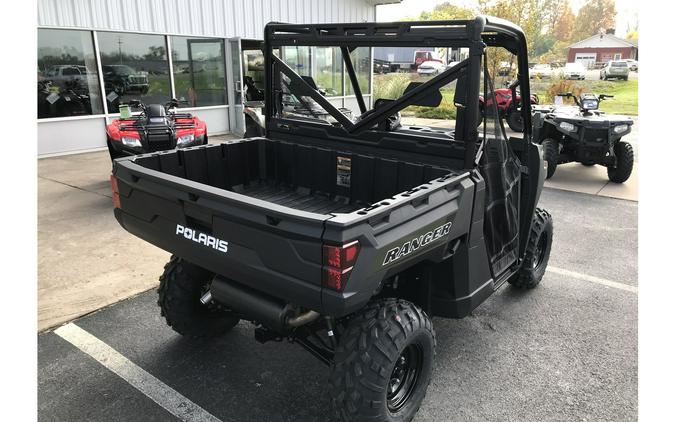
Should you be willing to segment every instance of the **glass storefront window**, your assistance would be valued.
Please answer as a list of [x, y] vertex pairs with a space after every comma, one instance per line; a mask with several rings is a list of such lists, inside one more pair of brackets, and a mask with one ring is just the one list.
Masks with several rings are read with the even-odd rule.
[[97, 32], [108, 111], [114, 113], [119, 111], [119, 104], [127, 102], [132, 99], [140, 99], [144, 104], [165, 103], [171, 98], [171, 93], [168, 60], [166, 49], [165, 37], [161, 35], [152, 35], [128, 33]]
[[343, 64], [341, 50], [336, 47], [316, 47], [315, 52], [316, 56], [315, 67], [313, 74], [314, 79], [318, 87], [326, 91], [326, 96], [339, 96], [343, 95], [342, 85], [343, 77]]
[[223, 40], [203, 38], [171, 36], [172, 61], [174, 76], [175, 92], [181, 106], [187, 106], [191, 107], [202, 106], [223, 105], [227, 104], [225, 77], [224, 45]]
[[88, 31], [43, 29], [38, 29], [38, 118], [62, 117], [98, 114], [103, 114], [96, 60], [93, 44], [92, 33]]
[[264, 85], [264, 58], [262, 50], [258, 49], [244, 49], [242, 54], [243, 58], [244, 75], [250, 77], [261, 90]]
[[[361, 91], [363, 95], [367, 95], [370, 91], [371, 50], [370, 47], [358, 47], [350, 53], [350, 57], [355, 70]], [[346, 95], [353, 95], [353, 89], [350, 78], [346, 74]]]
[[311, 58], [310, 47], [304, 46], [293, 47], [285, 46], [282, 49], [282, 58], [287, 65], [300, 75], [305, 76], [311, 75]]

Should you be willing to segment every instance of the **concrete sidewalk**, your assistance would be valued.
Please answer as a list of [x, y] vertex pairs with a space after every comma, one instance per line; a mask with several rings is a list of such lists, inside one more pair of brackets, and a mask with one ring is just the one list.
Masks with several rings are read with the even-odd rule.
[[[42, 159], [38, 160], [38, 330], [52, 327], [154, 287], [163, 268], [169, 258], [169, 254], [127, 233], [114, 219], [109, 179], [111, 168], [111, 162], [107, 151], [103, 151]], [[212, 137], [212, 144], [231, 137]]]

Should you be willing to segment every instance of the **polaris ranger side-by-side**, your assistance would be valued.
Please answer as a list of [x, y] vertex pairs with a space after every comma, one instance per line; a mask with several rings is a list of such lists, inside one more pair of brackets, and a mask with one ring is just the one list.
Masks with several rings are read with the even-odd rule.
[[[344, 421], [410, 421], [419, 409], [431, 378], [436, 342], [431, 317], [463, 318], [506, 282], [520, 288], [533, 288], [540, 282], [547, 265], [553, 236], [551, 215], [536, 207], [546, 173], [538, 146], [532, 143], [530, 97], [526, 41], [521, 28], [490, 16], [473, 20], [426, 22], [321, 24], [267, 24], [265, 31], [265, 136], [117, 159], [111, 177], [116, 218], [127, 231], [174, 254], [160, 279], [159, 304], [169, 326], [188, 337], [212, 337], [228, 332], [242, 319], [255, 323], [255, 338], [262, 342], [286, 338], [300, 345], [330, 367], [330, 392], [337, 416]], [[469, 57], [423, 83], [413, 82], [398, 99], [378, 99], [369, 109], [349, 54], [355, 49], [377, 46], [417, 46], [467, 48]], [[311, 77], [299, 75], [273, 52], [288, 46], [329, 47], [341, 49], [341, 56], [359, 106], [352, 115], [344, 113], [320, 93]], [[524, 126], [523, 138], [506, 139], [494, 99], [480, 117], [478, 97], [495, 91], [485, 63], [492, 47], [504, 48], [517, 56]], [[402, 125], [398, 113], [408, 106], [436, 107], [450, 91], [458, 112], [454, 130]], [[283, 105], [288, 97], [325, 111], [331, 118], [320, 118]]]

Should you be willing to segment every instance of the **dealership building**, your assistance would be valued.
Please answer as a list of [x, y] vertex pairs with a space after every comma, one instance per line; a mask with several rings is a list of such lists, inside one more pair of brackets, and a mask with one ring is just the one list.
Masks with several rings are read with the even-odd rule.
[[570, 45], [568, 52], [567, 63], [577, 62], [582, 63], [589, 68], [593, 68], [606, 63], [611, 60], [638, 59], [638, 49], [637, 40], [628, 40], [620, 38], [610, 33], [600, 33]]
[[[209, 134], [243, 133], [243, 75], [262, 82], [262, 60], [259, 45], [266, 23], [272, 21], [295, 23], [359, 22], [375, 21], [377, 4], [397, 3], [401, 0], [74, 0], [70, 1], [38, 0], [38, 152], [39, 156], [88, 151], [106, 147], [105, 125], [119, 116], [119, 105], [135, 98], [145, 103], [163, 103], [177, 97], [181, 108], [197, 115], [207, 122]], [[313, 76], [320, 84], [333, 104], [353, 109], [358, 108], [343, 68], [339, 49], [328, 47], [294, 47], [279, 54], [301, 74]], [[372, 50], [355, 52], [353, 59], [367, 102], [372, 94]]]

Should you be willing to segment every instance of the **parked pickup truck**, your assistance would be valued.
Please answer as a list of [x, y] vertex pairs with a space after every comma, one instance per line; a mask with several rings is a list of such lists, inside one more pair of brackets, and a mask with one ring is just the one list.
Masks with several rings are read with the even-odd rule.
[[[296, 342], [330, 367], [330, 393], [337, 417], [346, 421], [411, 421], [422, 402], [431, 378], [436, 342], [431, 317], [463, 318], [506, 282], [520, 288], [535, 288], [545, 272], [552, 241], [552, 217], [536, 207], [546, 171], [538, 147], [532, 143], [530, 98], [526, 42], [521, 28], [490, 16], [471, 21], [323, 24], [267, 24], [265, 31], [265, 104], [266, 136], [115, 159], [111, 178], [116, 219], [129, 232], [173, 254], [160, 279], [159, 304], [168, 324], [179, 333], [191, 337], [210, 337], [226, 333], [242, 319], [256, 323], [255, 337], [262, 342], [287, 338]], [[368, 109], [349, 53], [355, 48], [394, 45], [469, 48], [468, 58], [424, 82], [412, 82], [399, 99], [379, 99]], [[342, 49], [342, 60], [357, 99], [359, 117], [344, 113], [324, 97], [311, 77], [299, 75], [273, 51], [288, 46], [334, 46]], [[489, 74], [482, 75], [486, 46], [505, 48], [518, 58], [524, 138], [506, 140], [494, 99], [479, 114], [479, 96], [494, 92]], [[409, 105], [438, 107], [443, 99], [439, 88], [454, 82], [454, 102], [458, 108], [455, 130], [402, 125], [399, 112]], [[283, 106], [288, 95], [307, 105], [309, 113]], [[311, 114], [315, 107], [321, 107], [330, 118]]]

